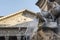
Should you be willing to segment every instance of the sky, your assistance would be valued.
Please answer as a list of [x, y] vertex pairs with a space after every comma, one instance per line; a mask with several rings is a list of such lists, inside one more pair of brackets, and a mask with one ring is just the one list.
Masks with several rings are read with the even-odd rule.
[[39, 0], [0, 0], [0, 16], [4, 16], [8, 15], [12, 13], [14, 13], [20, 10], [27, 9], [35, 12], [39, 12], [41, 10], [34, 4]]

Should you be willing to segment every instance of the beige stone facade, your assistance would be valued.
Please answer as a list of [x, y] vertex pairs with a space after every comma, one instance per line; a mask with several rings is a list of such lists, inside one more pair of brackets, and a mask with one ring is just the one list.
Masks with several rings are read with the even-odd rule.
[[[0, 37], [3, 37], [4, 36], [5, 40], [8, 40], [10, 36], [10, 38], [17, 37], [18, 40], [21, 40], [20, 37], [23, 36], [26, 31], [28, 27], [32, 27], [32, 28], [38, 27], [39, 19], [37, 16], [36, 13], [27, 10], [22, 10], [22, 11], [20, 11], [7, 16], [4, 16], [4, 17], [0, 18]], [[34, 31], [32, 30], [32, 31]], [[33, 32], [32, 33], [33, 33]]]

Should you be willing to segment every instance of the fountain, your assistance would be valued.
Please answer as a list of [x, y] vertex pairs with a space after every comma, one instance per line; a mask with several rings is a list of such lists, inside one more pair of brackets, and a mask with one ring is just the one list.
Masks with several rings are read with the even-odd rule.
[[[39, 6], [40, 9], [41, 9], [41, 13], [38, 14], [41, 15], [42, 18], [45, 22], [43, 22], [44, 24], [43, 24], [43, 27], [49, 27], [49, 28], [58, 28], [57, 18], [60, 16], [60, 11], [59, 10], [60, 10], [60, 6], [58, 5], [58, 3], [55, 2], [55, 0], [46, 0], [45, 2], [47, 1], [46, 5], [45, 4], [42, 4], [43, 5], [42, 7], [41, 6], [39, 3], [41, 3], [40, 2], [35, 5]], [[46, 9], [42, 9], [42, 7], [46, 8]], [[43, 3], [43, 1], [41, 1]], [[50, 8], [50, 6], [52, 7]], [[46, 6], [47, 6], [47, 9]], [[47, 4], [48, 3], [48, 5]], [[51, 4], [53, 4], [51, 5]], [[45, 5], [45, 6], [44, 6]], [[50, 8], [50, 9], [49, 8]]]
[[[41, 25], [41, 26], [39, 26], [40, 30], [38, 31], [40, 35], [42, 36], [43, 39], [42, 40], [58, 40], [58, 39], [60, 40], [60, 36], [59, 35], [60, 34], [60, 5], [57, 2], [55, 2], [55, 0], [42, 0], [40, 1], [40, 0], [38, 0], [38, 2], [36, 4], [41, 9], [41, 13], [40, 12], [36, 14], [40, 17], [40, 22], [42, 22], [42, 26], [41, 23], [39, 25]], [[46, 35], [48, 35], [47, 37]], [[56, 37], [56, 39], [54, 37]], [[51, 37], [51, 38], [48, 37]], [[42, 21], [43, 20], [43, 21]], [[54, 36], [55, 35], [55, 36]], [[53, 38], [52, 37], [53, 37]], [[51, 38], [52, 38], [52, 39]]]

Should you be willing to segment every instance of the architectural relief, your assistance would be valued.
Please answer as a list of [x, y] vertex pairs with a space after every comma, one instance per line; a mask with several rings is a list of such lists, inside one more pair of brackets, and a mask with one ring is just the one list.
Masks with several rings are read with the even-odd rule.
[[31, 11], [25, 9], [21, 11], [19, 11], [10, 15], [6, 16], [4, 16], [2, 17], [1, 15], [0, 20], [0, 40], [60, 40], [60, 10], [59, 12], [60, 8], [60, 5], [55, 1], [57, 0], [37, 0], [39, 1], [35, 4], [41, 9], [41, 12], [35, 13]]
[[[39, 29], [36, 36], [39, 37], [36, 39], [41, 40], [60, 40], [60, 29], [59, 31], [60, 27], [60, 24], [59, 26], [60, 23], [59, 24], [60, 19], [59, 20], [60, 16], [60, 5], [54, 0], [40, 0], [42, 1], [38, 0], [39, 1], [35, 4], [41, 9], [41, 13], [38, 13], [39, 17], [40, 15], [40, 20], [44, 20], [40, 22], [42, 22], [42, 25], [41, 24], [38, 24], [42, 26], [40, 26], [39, 27]], [[44, 2], [45, 2], [45, 3], [44, 4]], [[34, 40], [35, 40], [35, 39], [34, 38]]]
[[[36, 14], [37, 13], [32, 12], [28, 10], [25, 9], [23, 10], [10, 15], [2, 17], [1, 19], [0, 17], [0, 39], [2, 40], [31, 40], [31, 39], [35, 33], [36, 33], [38, 28], [39, 19]], [[2, 38], [1, 39], [1, 37], [2, 37]], [[28, 37], [29, 37], [29, 38], [28, 39]], [[3, 38], [4, 38], [5, 39], [3, 39]]]

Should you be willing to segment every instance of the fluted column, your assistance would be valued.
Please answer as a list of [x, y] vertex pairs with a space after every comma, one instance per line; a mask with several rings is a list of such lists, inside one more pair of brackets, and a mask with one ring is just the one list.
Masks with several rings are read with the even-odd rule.
[[21, 37], [19, 36], [17, 36], [17, 40], [21, 40]]
[[5, 36], [5, 40], [9, 40], [9, 36]]

